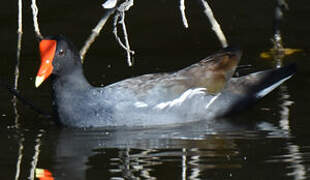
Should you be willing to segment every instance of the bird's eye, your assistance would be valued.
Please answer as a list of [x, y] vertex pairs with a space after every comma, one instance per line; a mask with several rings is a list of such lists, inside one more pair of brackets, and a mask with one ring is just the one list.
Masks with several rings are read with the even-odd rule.
[[64, 55], [65, 51], [62, 49], [59, 50], [59, 54], [60, 56]]

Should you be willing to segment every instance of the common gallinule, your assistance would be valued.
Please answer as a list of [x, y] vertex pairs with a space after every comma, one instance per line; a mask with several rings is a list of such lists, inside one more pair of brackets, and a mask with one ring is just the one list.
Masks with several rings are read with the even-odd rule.
[[202, 120], [209, 120], [240, 108], [257, 99], [262, 97], [291, 77], [294, 73], [294, 68], [290, 66], [278, 69], [263, 71], [236, 78], [232, 77], [241, 56], [241, 52], [237, 49], [227, 48], [217, 53], [206, 58], [195, 64], [173, 73], [166, 73], [148, 74], [128, 79], [103, 87], [95, 87], [89, 84], [84, 75], [80, 57], [78, 51], [71, 42], [62, 36], [54, 36], [41, 40], [40, 45], [41, 65], [36, 78], [35, 85], [37, 87], [48, 77], [52, 74], [54, 77], [52, 81], [53, 95], [55, 108], [59, 120], [63, 125], [71, 127], [93, 127], [116, 126], [147, 126], [180, 123]]

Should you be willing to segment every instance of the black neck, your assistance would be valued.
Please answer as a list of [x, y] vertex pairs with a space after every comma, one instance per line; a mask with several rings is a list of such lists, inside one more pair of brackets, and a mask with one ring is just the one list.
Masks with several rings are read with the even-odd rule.
[[64, 88], [67, 88], [73, 90], [86, 89], [91, 87], [84, 75], [82, 67], [75, 67], [70, 70], [70, 72], [67, 71], [65, 74], [57, 75], [54, 76], [53, 81], [53, 89], [55, 90], [60, 88], [60, 90]]

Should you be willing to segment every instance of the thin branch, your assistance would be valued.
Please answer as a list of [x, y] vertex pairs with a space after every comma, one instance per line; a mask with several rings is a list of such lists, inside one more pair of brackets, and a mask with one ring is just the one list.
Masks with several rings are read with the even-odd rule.
[[115, 9], [114, 8], [107, 10], [105, 14], [101, 19], [94, 29], [93, 28], [92, 33], [87, 40], [82, 48], [81, 47], [80, 54], [82, 62], [83, 64], [84, 60], [84, 57], [87, 52], [89, 48], [94, 42], [97, 37], [100, 33], [105, 24], [110, 16], [114, 13]]
[[18, 89], [18, 83], [20, 74], [19, 67], [20, 63], [21, 47], [22, 33], [19, 33], [18, 31], [17, 45], [16, 60], [15, 70], [14, 75], [15, 75], [14, 82], [14, 88], [17, 89]]
[[[128, 65], [132, 67], [131, 54], [134, 54], [134, 51], [130, 50], [130, 46], [129, 43], [128, 38], [125, 21], [125, 11], [129, 10], [129, 8], [133, 6], [134, 2], [133, 0], [127, 0], [116, 8], [117, 1], [115, 0], [110, 0], [101, 5], [106, 9], [108, 9], [106, 14], [101, 19], [94, 29], [93, 28], [92, 33], [87, 40], [84, 46], [81, 48], [80, 53], [82, 64], [84, 61], [84, 57], [89, 48], [95, 40], [97, 36], [99, 36], [100, 32], [108, 19], [115, 11], [117, 8], [117, 13], [115, 14], [114, 21], [114, 26], [113, 33], [121, 47], [125, 49], [127, 53], [127, 57]], [[121, 42], [121, 41], [117, 34], [117, 29], [118, 20], [120, 19], [119, 23], [122, 25], [122, 29], [124, 34], [125, 44]]]
[[130, 48], [128, 37], [128, 36], [125, 23], [124, 18], [125, 20], [125, 14], [124, 12], [122, 18], [120, 22], [122, 24], [122, 28], [124, 33], [124, 37], [126, 45], [127, 58], [127, 62], [129, 66], [132, 66], [131, 54], [134, 54], [134, 51], [131, 51]]
[[[125, 50], [126, 50], [127, 54], [127, 62], [129, 66], [132, 66], [131, 58], [131, 54], [134, 54], [135, 52], [131, 50], [130, 49], [128, 38], [126, 27], [124, 20], [125, 13], [121, 12], [119, 12], [119, 13], [115, 15], [114, 20], [114, 24], [113, 33], [115, 37], [115, 38], [121, 47]], [[122, 29], [124, 34], [125, 44], [126, 42], [125, 46], [118, 35], [117, 26], [118, 22], [119, 23], [122, 25]], [[120, 22], [119, 19], [119, 18], [121, 18]]]
[[118, 10], [123, 11], [128, 11], [134, 4], [134, 0], [127, 0], [119, 6]]
[[[134, 1], [132, 0], [128, 0], [123, 3], [117, 8], [118, 12], [115, 16], [114, 19], [114, 24], [113, 33], [116, 39], [122, 48], [126, 50], [127, 54], [127, 62], [129, 66], [133, 66], [132, 65], [131, 55], [134, 55], [134, 50], [133, 52], [130, 48], [128, 37], [128, 35], [125, 22], [125, 11], [127, 11], [134, 5]], [[125, 45], [124, 44], [119, 37], [117, 31], [117, 25], [118, 23], [122, 25], [122, 30], [124, 35]]]
[[120, 15], [120, 13], [116, 13], [118, 14], [115, 14], [114, 18], [113, 27], [113, 32], [114, 36], [118, 42], [121, 47], [126, 50], [127, 50], [127, 48], [122, 42], [119, 36], [118, 35], [117, 25], [119, 21]]
[[21, 34], [23, 32], [22, 29], [22, 0], [18, 0], [18, 31], [17, 29], [18, 34]]
[[39, 39], [43, 39], [43, 37], [41, 33], [40, 32], [38, 21], [38, 17], [37, 19], [38, 13], [38, 9], [36, 4], [36, 0], [32, 0], [32, 4], [31, 5], [33, 16], [34, 30], [36, 34], [36, 35]]
[[17, 32], [18, 36], [17, 41], [17, 45], [16, 62], [15, 71], [14, 88], [17, 89], [18, 89], [19, 71], [20, 58], [21, 50], [21, 43], [23, 31], [22, 28], [22, 0], [18, 0], [18, 27]]
[[[18, 85], [20, 74], [19, 66], [20, 66], [21, 45], [23, 31], [22, 28], [22, 0], [18, 0], [18, 20], [17, 39], [17, 47], [16, 58], [16, 62], [14, 74], [14, 89], [16, 90], [18, 89]], [[19, 120], [19, 115], [17, 107], [17, 99], [14, 95], [12, 99], [12, 104], [14, 109], [15, 119], [15, 125], [18, 129], [20, 125]]]
[[181, 12], [182, 20], [184, 27], [186, 28], [190, 27], [188, 25], [188, 23], [185, 12], [185, 0], [180, 0], [180, 4], [179, 8]]
[[224, 48], [228, 46], [228, 44], [225, 36], [222, 30], [221, 29], [221, 28], [214, 16], [212, 10], [207, 2], [208, 1], [202, 0], [201, 1], [201, 2], [204, 8], [204, 12], [207, 17], [208, 17], [210, 22], [212, 26], [212, 30], [215, 32], [219, 39], [221, 43]]

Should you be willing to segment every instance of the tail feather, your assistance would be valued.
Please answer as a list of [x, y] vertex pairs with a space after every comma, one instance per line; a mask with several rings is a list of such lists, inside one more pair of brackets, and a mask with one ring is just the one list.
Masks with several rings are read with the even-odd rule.
[[230, 80], [225, 88], [224, 93], [230, 96], [234, 96], [239, 97], [234, 101], [232, 106], [231, 104], [231, 108], [226, 114], [230, 114], [233, 112], [239, 111], [252, 104], [259, 99], [263, 97], [279, 86], [284, 82], [292, 77], [296, 71], [296, 64], [292, 64], [281, 68], [258, 72], [237, 78], [233, 78]]

